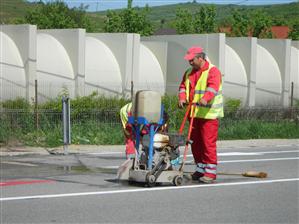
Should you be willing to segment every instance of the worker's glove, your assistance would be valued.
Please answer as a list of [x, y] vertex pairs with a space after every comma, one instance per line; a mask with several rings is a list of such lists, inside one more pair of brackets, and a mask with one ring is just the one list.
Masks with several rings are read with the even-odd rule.
[[199, 102], [200, 105], [206, 106], [207, 105], [207, 101], [203, 98], [201, 98]]
[[179, 108], [183, 108], [186, 104], [186, 100], [179, 100], [178, 106]]
[[131, 137], [131, 134], [128, 130], [124, 129], [123, 132], [124, 130], [124, 134], [127, 138]]

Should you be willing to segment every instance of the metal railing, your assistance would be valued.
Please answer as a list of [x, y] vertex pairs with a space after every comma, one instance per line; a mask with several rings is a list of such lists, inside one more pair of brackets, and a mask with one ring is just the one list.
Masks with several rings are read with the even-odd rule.
[[[25, 130], [46, 129], [56, 127], [62, 123], [62, 111], [44, 110], [46, 109], [36, 110], [12, 109], [3, 109], [0, 113], [0, 118], [1, 126], [5, 123], [7, 128], [13, 129], [20, 128]], [[299, 108], [251, 108], [233, 109], [229, 110], [228, 107], [225, 111], [225, 117], [220, 120], [224, 121], [253, 120], [257, 120], [273, 122], [286, 120], [287, 121], [298, 121], [299, 117]], [[77, 124], [91, 122], [96, 126], [100, 126], [104, 124], [112, 127], [121, 124], [119, 116], [119, 109], [102, 109], [104, 110], [82, 111], [71, 112], [71, 124]], [[166, 108], [169, 118], [170, 123], [177, 126], [183, 115], [184, 110], [170, 110]], [[39, 123], [37, 127], [36, 123], [36, 116], [38, 116]]]

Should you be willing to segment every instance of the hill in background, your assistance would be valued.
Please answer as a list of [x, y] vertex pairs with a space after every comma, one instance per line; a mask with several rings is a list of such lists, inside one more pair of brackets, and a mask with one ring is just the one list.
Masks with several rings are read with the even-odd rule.
[[[274, 21], [274, 25], [286, 25], [290, 26], [294, 24], [299, 22], [299, 2], [294, 3], [274, 5], [255, 6], [233, 5], [215, 5], [217, 13], [216, 20], [218, 25], [222, 25], [226, 20], [230, 16], [233, 9], [243, 9], [243, 13], [247, 13], [252, 10], [260, 9], [270, 15]], [[155, 29], [164, 28], [172, 28], [175, 17], [176, 11], [179, 8], [187, 9], [194, 13], [203, 4], [195, 3], [183, 3], [164, 6], [160, 6], [150, 7], [149, 19], [154, 25]], [[1, 24], [5, 23], [6, 24], [11, 23], [11, 21], [15, 19], [24, 17], [26, 11], [30, 9], [34, 9], [37, 3], [30, 3], [24, 0], [1, 0], [1, 11], [0, 9]], [[103, 32], [104, 22], [106, 15], [107, 11], [101, 11], [99, 12], [88, 12], [87, 14], [96, 25], [96, 32]]]

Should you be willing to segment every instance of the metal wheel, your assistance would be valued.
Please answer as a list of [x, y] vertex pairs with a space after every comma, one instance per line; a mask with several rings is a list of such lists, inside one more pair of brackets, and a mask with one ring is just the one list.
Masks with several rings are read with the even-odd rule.
[[182, 176], [175, 176], [173, 180], [173, 184], [176, 186], [181, 186], [183, 182], [183, 180]]
[[154, 175], [148, 175], [147, 178], [147, 183], [149, 187], [151, 187], [155, 186], [156, 182], [155, 184], [156, 179]]

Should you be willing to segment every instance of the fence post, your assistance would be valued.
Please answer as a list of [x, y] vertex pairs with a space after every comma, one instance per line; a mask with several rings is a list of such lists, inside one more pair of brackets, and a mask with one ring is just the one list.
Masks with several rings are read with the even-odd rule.
[[295, 119], [296, 121], [295, 114], [293, 104], [293, 99], [294, 95], [293, 97], [294, 89], [294, 82], [291, 82], [291, 100], [290, 98], [291, 104], [291, 119]]
[[133, 98], [134, 88], [134, 84], [132, 80], [131, 83], [131, 102], [133, 102]]
[[36, 79], [35, 82], [35, 112], [34, 110], [35, 114], [35, 125], [36, 131], [39, 127], [39, 122], [38, 107], [38, 84]]
[[68, 146], [71, 142], [71, 132], [70, 115], [70, 101], [69, 97], [63, 96], [62, 99], [62, 107], [63, 125], [63, 130], [64, 148], [64, 154], [67, 155], [68, 153]]
[[294, 89], [294, 82], [291, 82], [291, 107], [293, 107], [293, 99], [294, 95], [293, 97]]

